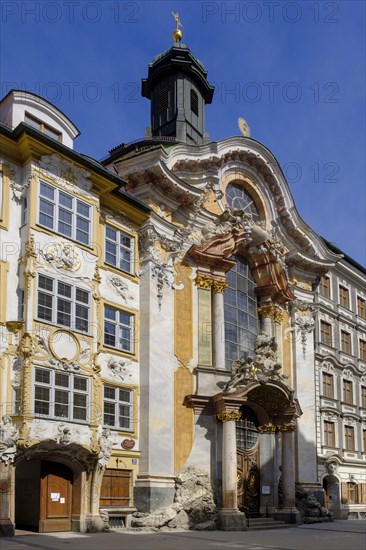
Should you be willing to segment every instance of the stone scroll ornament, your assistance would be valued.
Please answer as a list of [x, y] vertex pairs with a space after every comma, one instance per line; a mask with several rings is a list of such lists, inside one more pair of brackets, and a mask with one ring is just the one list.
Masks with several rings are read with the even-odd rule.
[[16, 443], [19, 438], [19, 431], [14, 425], [11, 419], [8, 415], [4, 415], [0, 424], [0, 460], [6, 464], [14, 462], [14, 458], [17, 451]]
[[161, 311], [162, 301], [164, 294], [164, 289], [181, 289], [184, 285], [176, 285], [174, 279], [175, 274], [174, 265], [175, 261], [180, 257], [183, 249], [183, 243], [182, 239], [170, 240], [158, 233], [153, 226], [146, 226], [140, 234], [139, 242], [141, 263], [144, 267], [139, 272], [140, 275], [144, 274], [149, 264], [151, 268], [151, 277], [156, 282], [158, 306]]
[[252, 382], [257, 381], [263, 384], [270, 380], [283, 381], [289, 377], [280, 373], [282, 366], [276, 359], [277, 344], [274, 337], [270, 337], [262, 330], [257, 337], [254, 350], [254, 357], [242, 358], [232, 363], [232, 375], [231, 379], [224, 388], [223, 393], [229, 393], [233, 392], [245, 386]]
[[297, 309], [296, 314], [295, 320], [293, 326], [287, 328], [285, 332], [285, 336], [292, 332], [296, 334], [300, 335], [300, 339], [302, 347], [303, 354], [303, 358], [305, 358], [306, 352], [307, 340], [307, 336], [312, 333], [315, 327], [315, 318], [317, 313], [318, 305], [305, 302], [300, 302], [295, 299], [293, 306]]

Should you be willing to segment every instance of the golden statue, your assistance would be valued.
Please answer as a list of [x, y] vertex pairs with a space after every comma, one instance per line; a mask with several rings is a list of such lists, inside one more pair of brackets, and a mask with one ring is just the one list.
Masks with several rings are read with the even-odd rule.
[[176, 28], [173, 33], [173, 38], [175, 42], [180, 42], [182, 38], [182, 32], [179, 28], [179, 27], [183, 27], [179, 17], [179, 14], [177, 13], [172, 12], [172, 14], [175, 20], [176, 24]]

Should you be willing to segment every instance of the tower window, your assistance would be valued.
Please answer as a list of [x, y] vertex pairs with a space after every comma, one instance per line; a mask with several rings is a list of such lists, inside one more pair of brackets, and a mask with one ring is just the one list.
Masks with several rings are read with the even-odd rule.
[[163, 113], [164, 112], [168, 109], [169, 105], [169, 90], [168, 86], [164, 86], [159, 90], [159, 94], [158, 103], [159, 113]]
[[195, 90], [191, 89], [190, 96], [191, 107], [191, 111], [197, 116], [199, 115], [199, 109], [198, 96]]

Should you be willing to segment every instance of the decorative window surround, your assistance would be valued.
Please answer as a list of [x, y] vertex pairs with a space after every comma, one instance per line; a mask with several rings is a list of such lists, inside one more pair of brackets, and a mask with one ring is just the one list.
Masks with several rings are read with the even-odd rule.
[[39, 225], [82, 244], [90, 247], [90, 237], [92, 225], [92, 206], [82, 201], [58, 188], [53, 186], [46, 182], [40, 180], [39, 185], [38, 222]]
[[38, 274], [37, 281], [37, 320], [69, 328], [76, 331], [90, 334], [91, 296], [91, 292], [73, 284], [66, 283], [60, 280], [42, 274]]
[[134, 353], [134, 315], [125, 311], [117, 309], [108, 305], [104, 305], [104, 345], [123, 351], [130, 353]]
[[349, 289], [342, 285], [339, 285], [339, 305], [349, 310], [350, 310], [350, 296]]
[[128, 273], [134, 274], [135, 246], [135, 239], [130, 235], [109, 225], [106, 225], [105, 232], [105, 263], [111, 265]]
[[133, 431], [133, 391], [117, 387], [105, 385], [103, 391], [103, 424], [106, 428], [115, 429], [122, 431]]
[[47, 368], [34, 367], [34, 393], [33, 400], [35, 416], [79, 422], [88, 422], [89, 416], [89, 382], [88, 378], [76, 374], [57, 371]]

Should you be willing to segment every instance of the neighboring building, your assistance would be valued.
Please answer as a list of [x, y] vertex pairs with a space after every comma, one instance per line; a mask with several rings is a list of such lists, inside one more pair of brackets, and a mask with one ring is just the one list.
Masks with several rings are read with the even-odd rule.
[[[316, 300], [318, 307], [318, 315], [315, 333], [315, 346], [318, 430], [317, 438], [318, 474], [323, 483], [326, 505], [338, 518], [366, 518], [365, 506], [366, 502], [366, 269], [346, 255], [341, 259], [334, 269], [321, 278], [317, 291]], [[330, 243], [326, 244], [334, 253], [341, 254], [340, 250]]]
[[103, 526], [98, 507], [113, 508], [115, 516], [120, 518], [133, 509], [132, 485], [138, 469], [139, 359], [136, 331], [139, 313], [139, 291], [137, 241], [137, 228], [148, 218], [149, 209], [124, 191], [125, 183], [97, 162], [73, 151], [73, 140], [79, 132], [66, 116], [50, 103], [31, 93], [12, 91], [1, 102], [0, 148], [1, 152], [0, 266], [1, 298], [0, 317], [1, 389], [0, 460], [1, 500], [0, 531], [11, 534], [15, 524], [44, 532], [59, 530], [98, 530]]
[[[0, 530], [11, 533], [14, 523], [42, 530], [97, 530], [103, 521], [118, 525], [135, 509], [149, 513], [174, 503], [176, 474], [192, 466], [204, 471], [213, 485], [221, 529], [246, 529], [247, 517], [265, 515], [291, 522], [300, 522], [295, 495], [296, 485], [313, 493], [340, 517], [362, 517], [366, 512], [365, 469], [366, 369], [365, 270], [317, 235], [299, 216], [283, 172], [271, 152], [258, 141], [243, 136], [212, 143], [204, 128], [205, 105], [212, 101], [213, 91], [202, 63], [178, 40], [170, 49], [153, 59], [141, 93], [151, 100], [151, 129], [143, 140], [113, 148], [103, 165], [73, 151], [72, 144], [78, 130], [58, 109], [33, 94], [13, 91], [1, 101], [2, 200], [1, 219], [1, 361], [3, 420], [0, 429], [0, 471], [2, 507]], [[64, 508], [72, 491], [72, 510]], [[64, 514], [57, 524], [50, 516]]]

